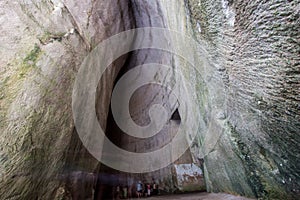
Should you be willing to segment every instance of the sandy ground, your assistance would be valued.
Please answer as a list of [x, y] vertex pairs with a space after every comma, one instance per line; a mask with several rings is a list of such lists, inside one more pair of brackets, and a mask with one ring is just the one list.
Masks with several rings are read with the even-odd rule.
[[146, 198], [142, 198], [140, 199], [155, 200], [163, 200], [161, 199], [168, 200], [253, 200], [253, 199], [237, 196], [232, 195], [228, 194], [220, 193], [205, 193], [201, 192], [203, 193], [195, 193], [185, 194], [173, 195], [159, 196]]

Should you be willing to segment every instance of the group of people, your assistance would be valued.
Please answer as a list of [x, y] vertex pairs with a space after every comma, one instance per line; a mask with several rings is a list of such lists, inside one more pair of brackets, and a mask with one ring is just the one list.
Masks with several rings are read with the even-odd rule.
[[113, 192], [114, 198], [115, 199], [124, 199], [136, 197], [139, 198], [144, 197], [148, 197], [154, 195], [158, 195], [158, 186], [154, 181], [152, 184], [148, 183], [143, 183], [142, 181], [138, 181], [135, 186], [134, 184], [128, 187], [129, 186], [116, 186]]
[[140, 181], [139, 181], [136, 186], [136, 194], [138, 198], [143, 197], [148, 197], [152, 195], [157, 195], [158, 193], [158, 188], [156, 183], [154, 181], [152, 184], [148, 183], [145, 184]]

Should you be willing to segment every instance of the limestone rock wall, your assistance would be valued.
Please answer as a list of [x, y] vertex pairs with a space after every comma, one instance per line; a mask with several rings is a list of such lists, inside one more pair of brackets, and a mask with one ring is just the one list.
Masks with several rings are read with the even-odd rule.
[[223, 135], [218, 144], [211, 153], [205, 157], [206, 179], [208, 190], [213, 191], [225, 191], [266, 198], [277, 199], [297, 198], [290, 196], [299, 195], [299, 142], [300, 138], [299, 131], [299, 39], [299, 1], [200, 1], [188, 0], [191, 16], [191, 21], [198, 36], [203, 37], [211, 44], [210, 54], [214, 57], [215, 63], [219, 68], [220, 74], [226, 84], [227, 104], [225, 115], [227, 119]]
[[[191, 156], [194, 162], [204, 159], [204, 173], [207, 190], [213, 192], [225, 192], [267, 199], [298, 199], [300, 184], [299, 159], [300, 155], [299, 92], [300, 13], [299, 0], [254, 1], [230, 0], [141, 1], [137, 0], [83, 1], [35, 0], [11, 1], [3, 0], [0, 4], [0, 50], [1, 54], [0, 67], [0, 199], [94, 199], [99, 179], [96, 175], [100, 170], [101, 164], [89, 154], [80, 141], [74, 128], [71, 105], [72, 101], [71, 96], [75, 77], [83, 59], [99, 42], [112, 35], [131, 28], [148, 26], [165, 27], [191, 35], [207, 50], [211, 77], [210, 82], [205, 82], [197, 76], [190, 79], [199, 100], [199, 120], [202, 129], [196, 130], [198, 135], [187, 156]], [[116, 78], [128, 58], [126, 54], [111, 65], [99, 83], [96, 106], [102, 127], [106, 128], [111, 92]], [[149, 54], [149, 60], [161, 59], [174, 64], [187, 64], [178, 59], [148, 51], [135, 52], [135, 59], [130, 60], [131, 64], [140, 63], [145, 55]], [[211, 112], [217, 106], [218, 113]], [[192, 75], [192, 71], [185, 73]], [[203, 138], [204, 133], [209, 136]]]
[[[75, 199], [83, 199], [92, 197], [93, 180], [80, 182], [96, 170], [98, 166], [98, 161], [89, 155], [81, 143], [74, 129], [71, 106], [72, 101], [71, 97], [75, 76], [83, 59], [91, 49], [104, 39], [111, 35], [132, 27], [130, 16], [121, 14], [129, 11], [128, 2], [122, 1], [86, 1], [82, 2], [49, 0], [27, 0], [23, 1], [0, 1], [1, 37], [0, 89], [1, 93], [0, 106], [0, 199], [50, 199], [68, 197]], [[111, 70], [105, 78], [105, 85], [101, 88], [109, 97], [109, 90], [112, 84], [115, 71]], [[107, 96], [103, 95], [102, 107], [108, 108]], [[107, 111], [103, 110], [102, 115], [107, 115]]]

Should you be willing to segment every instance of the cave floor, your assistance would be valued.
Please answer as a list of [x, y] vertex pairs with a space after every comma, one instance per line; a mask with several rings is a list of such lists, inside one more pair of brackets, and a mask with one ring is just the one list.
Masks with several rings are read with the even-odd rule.
[[221, 193], [210, 193], [203, 192], [199, 193], [195, 193], [183, 194], [171, 195], [157, 196], [145, 198], [142, 199], [153, 200], [160, 200], [162, 199], [167, 200], [165, 199], [174, 200], [252, 200], [252, 199], [244, 197]]

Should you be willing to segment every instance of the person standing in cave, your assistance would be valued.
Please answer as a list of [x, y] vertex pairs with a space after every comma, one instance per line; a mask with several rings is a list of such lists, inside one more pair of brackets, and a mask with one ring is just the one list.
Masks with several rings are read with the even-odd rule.
[[147, 197], [147, 183], [146, 185], [145, 180], [142, 185], [143, 187], [142, 186], [143, 189], [142, 196]]
[[112, 189], [112, 199], [115, 200], [116, 198], [116, 186], [113, 186]]
[[133, 196], [132, 195], [133, 187], [134, 187], [132, 183], [130, 186], [129, 184], [128, 191], [128, 197], [130, 200]]
[[147, 192], [146, 196], [149, 197], [150, 197], [151, 193], [151, 186], [149, 182], [146, 187], [147, 188]]
[[120, 199], [120, 187], [119, 184], [116, 188], [116, 199]]
[[126, 199], [127, 199], [127, 186], [125, 184], [123, 187], [123, 198]]
[[141, 181], [139, 181], [137, 185], [137, 196], [139, 199], [142, 195], [143, 187]]
[[152, 187], [153, 191], [153, 195], [157, 195], [158, 194], [157, 187], [156, 183], [154, 181]]

